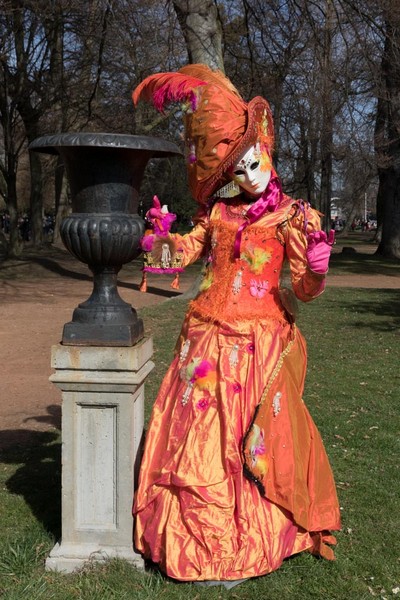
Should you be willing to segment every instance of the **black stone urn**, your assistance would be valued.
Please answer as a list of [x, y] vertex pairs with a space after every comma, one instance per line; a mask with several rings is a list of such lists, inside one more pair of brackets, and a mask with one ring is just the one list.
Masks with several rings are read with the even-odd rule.
[[139, 242], [144, 232], [144, 222], [138, 214], [139, 191], [145, 168], [150, 159], [171, 156], [180, 156], [181, 152], [174, 143], [152, 137], [117, 134], [95, 133], [64, 133], [37, 138], [30, 144], [29, 149], [36, 152], [60, 155], [65, 167], [72, 197], [72, 212], [61, 224], [61, 237], [66, 248], [81, 261], [88, 265], [94, 276], [92, 295], [74, 310], [72, 321], [64, 325], [62, 344], [69, 345], [109, 346], [131, 346], [143, 337], [143, 323], [132, 306], [121, 299], [117, 287], [117, 275], [123, 264], [130, 262], [140, 254]]

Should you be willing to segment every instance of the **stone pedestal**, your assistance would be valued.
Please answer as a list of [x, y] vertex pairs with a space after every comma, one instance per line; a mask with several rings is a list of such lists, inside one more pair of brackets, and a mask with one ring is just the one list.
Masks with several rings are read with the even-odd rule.
[[140, 449], [143, 432], [144, 392], [144, 381], [153, 368], [152, 355], [152, 339], [146, 337], [133, 347], [94, 347], [57, 345], [52, 347], [52, 367], [56, 370], [50, 379], [62, 392], [62, 541], [54, 547], [46, 561], [46, 569], [70, 572], [81, 567], [88, 561], [119, 557], [127, 560], [139, 567], [144, 566], [141, 557], [133, 551], [132, 535], [133, 531], [132, 506], [133, 494], [140, 458]]

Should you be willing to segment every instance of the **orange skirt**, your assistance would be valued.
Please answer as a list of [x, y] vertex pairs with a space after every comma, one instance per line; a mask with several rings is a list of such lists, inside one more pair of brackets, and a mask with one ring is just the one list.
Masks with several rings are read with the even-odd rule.
[[233, 580], [259, 576], [277, 569], [286, 558], [305, 549], [330, 559], [334, 558], [332, 550], [325, 543], [336, 543], [328, 530], [340, 528], [339, 508], [330, 466], [318, 432], [302, 400], [306, 359], [304, 342], [298, 330], [268, 320], [238, 327], [209, 323], [189, 314], [184, 324], [180, 340], [180, 348], [165, 377], [154, 406], [149, 426], [134, 505], [136, 549], [159, 565], [167, 575], [182, 581]]

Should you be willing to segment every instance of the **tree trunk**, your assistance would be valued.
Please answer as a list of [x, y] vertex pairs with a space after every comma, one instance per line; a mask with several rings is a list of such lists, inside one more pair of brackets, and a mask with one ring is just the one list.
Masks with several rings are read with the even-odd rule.
[[31, 224], [32, 238], [34, 246], [40, 246], [43, 241], [43, 208], [42, 185], [42, 168], [39, 154], [30, 151], [30, 185], [31, 183], [30, 198]]
[[[376, 135], [376, 148], [378, 156], [379, 179], [378, 200], [379, 215], [382, 219], [382, 236], [376, 253], [387, 258], [400, 259], [400, 11], [394, 6], [389, 6], [386, 16], [385, 48], [383, 54], [381, 67], [382, 73], [382, 96], [378, 101]], [[384, 109], [382, 105], [382, 97], [384, 103]]]
[[217, 10], [213, 0], [173, 0], [173, 5], [185, 39], [190, 63], [202, 63], [208, 65], [210, 68], [224, 70], [222, 51], [222, 33], [221, 26]]
[[324, 32], [323, 57], [322, 80], [322, 121], [321, 144], [321, 180], [320, 209], [324, 216], [323, 222], [323, 226], [326, 231], [330, 231], [331, 221], [330, 209], [331, 203], [332, 177], [332, 157], [333, 135], [333, 119], [332, 96], [331, 67], [333, 16], [333, 8], [331, 0], [326, 0], [326, 14]]
[[53, 243], [57, 243], [61, 240], [60, 233], [60, 228], [62, 220], [68, 215], [69, 207], [67, 189], [67, 181], [65, 176], [63, 164], [60, 156], [57, 157], [57, 165], [55, 171], [55, 212], [56, 210], [53, 238]]
[[10, 218], [10, 231], [9, 242], [7, 251], [7, 255], [11, 257], [17, 257], [21, 254], [23, 246], [19, 236], [18, 219], [17, 191], [16, 186], [16, 165], [13, 165], [12, 157], [9, 157], [8, 161], [9, 171], [7, 178], [7, 207]]
[[[382, 236], [376, 253], [381, 256], [389, 258], [400, 259], [400, 170], [399, 166], [395, 166], [386, 170], [385, 177], [386, 181], [384, 187], [386, 193], [384, 199], [384, 211], [382, 223]], [[397, 151], [400, 161], [400, 147]]]

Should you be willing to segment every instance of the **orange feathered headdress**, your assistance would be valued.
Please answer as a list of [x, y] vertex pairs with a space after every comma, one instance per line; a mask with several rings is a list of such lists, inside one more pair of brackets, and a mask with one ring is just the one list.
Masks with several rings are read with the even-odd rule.
[[184, 112], [185, 142], [189, 183], [194, 199], [203, 204], [222, 187], [230, 181], [228, 171], [246, 147], [259, 141], [271, 155], [274, 139], [272, 115], [268, 102], [261, 97], [256, 97], [247, 104], [228, 78], [220, 70], [213, 71], [205, 65], [196, 64], [183, 67], [178, 72], [154, 74], [146, 78], [134, 91], [133, 98], [135, 105], [141, 100], [152, 101], [157, 110], [162, 112], [167, 104], [181, 101]]

